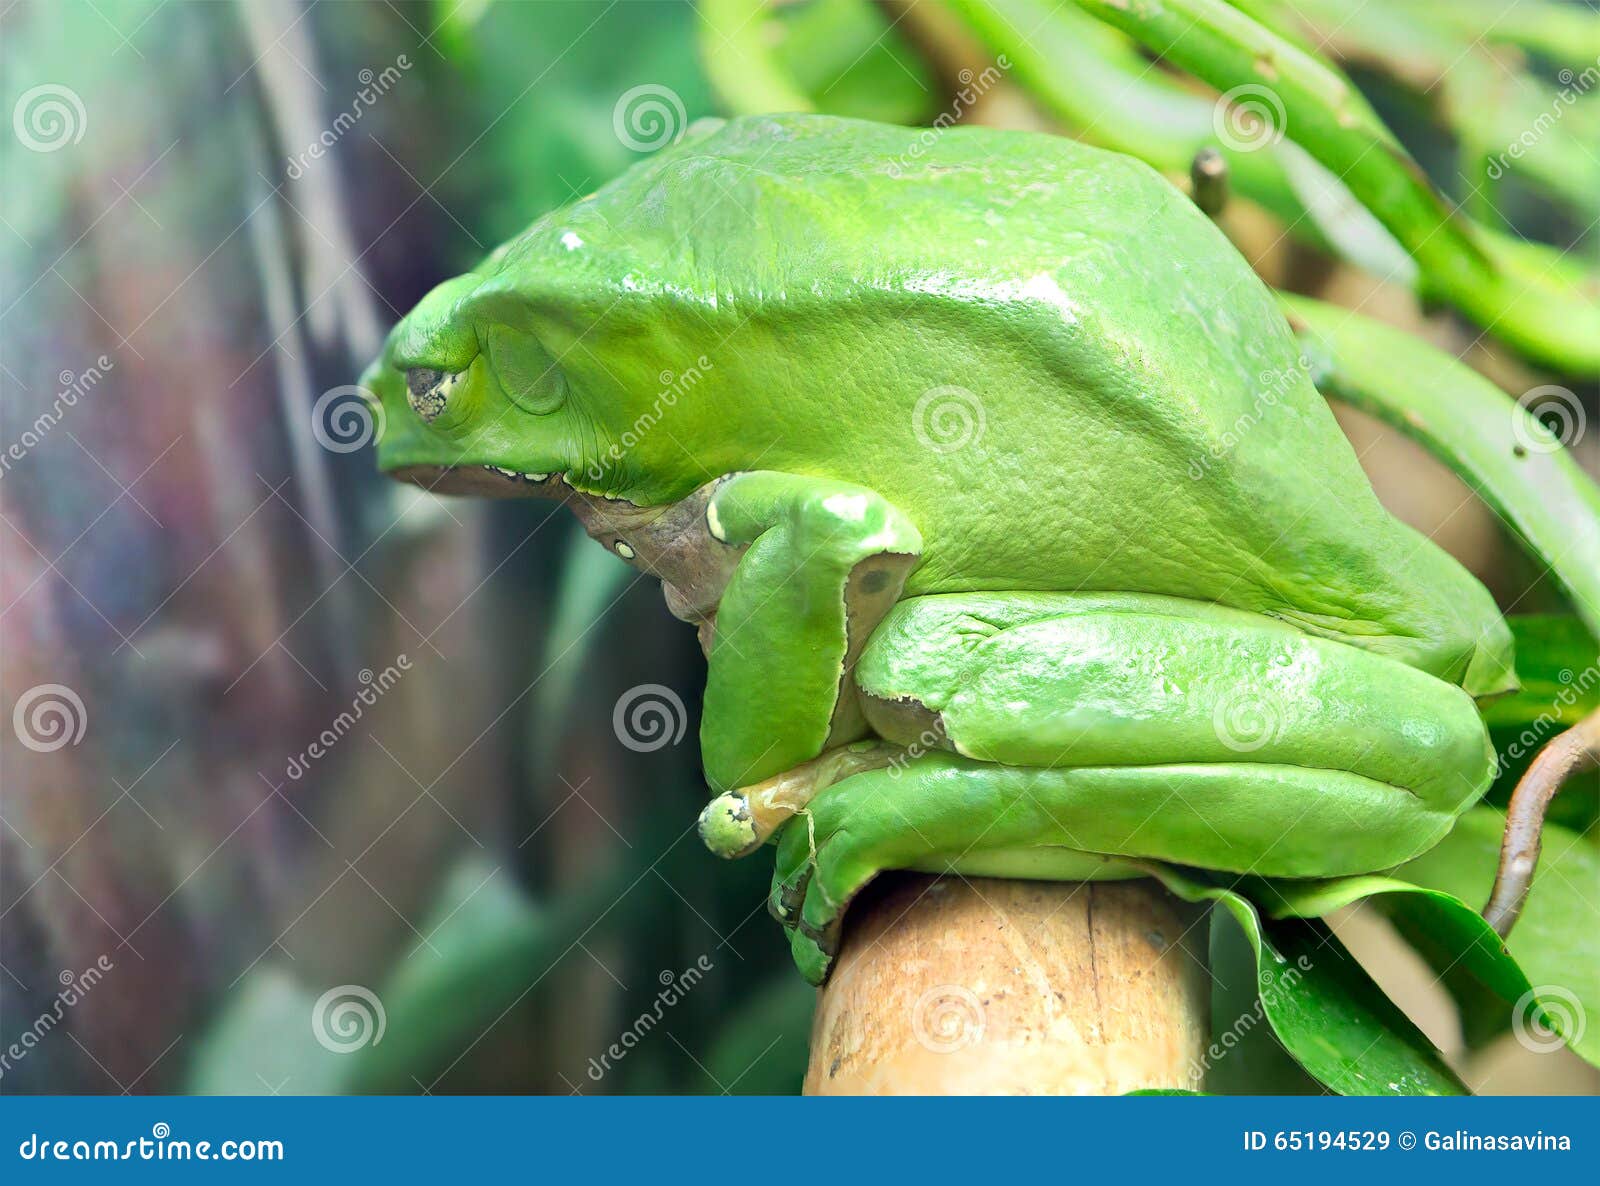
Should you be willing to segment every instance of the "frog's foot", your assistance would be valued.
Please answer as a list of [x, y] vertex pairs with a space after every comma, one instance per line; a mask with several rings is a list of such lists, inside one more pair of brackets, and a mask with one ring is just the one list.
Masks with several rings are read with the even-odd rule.
[[883, 742], [867, 741], [841, 747], [765, 780], [713, 798], [702, 811], [698, 823], [699, 835], [713, 854], [729, 859], [745, 856], [762, 846], [785, 822], [804, 809], [821, 790], [845, 778], [864, 771], [889, 766], [905, 755], [904, 747]]

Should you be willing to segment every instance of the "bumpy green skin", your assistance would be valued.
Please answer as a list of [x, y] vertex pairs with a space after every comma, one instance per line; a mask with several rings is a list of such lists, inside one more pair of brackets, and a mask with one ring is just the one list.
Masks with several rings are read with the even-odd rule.
[[[384, 403], [383, 467], [443, 489], [484, 466], [564, 477], [558, 485], [644, 507], [671, 507], [711, 482], [708, 546], [740, 553], [717, 610], [702, 739], [709, 781], [720, 790], [751, 784], [864, 735], [909, 745], [903, 760], [828, 787], [783, 833], [775, 898], [808, 976], [820, 978], [848, 895], [880, 868], [939, 865], [1087, 870], [1101, 853], [1294, 876], [1335, 875], [1389, 865], [1429, 846], [1488, 782], [1489, 750], [1471, 699], [1514, 686], [1509, 634], [1486, 591], [1450, 558], [1382, 510], [1316, 389], [1274, 299], [1211, 223], [1145, 165], [1052, 137], [977, 130], [924, 133], [811, 115], [706, 124], [587, 199], [545, 217], [471, 273], [439, 287], [399, 326], [365, 381]], [[1275, 722], [1265, 742], [1232, 721], [1261, 709]], [[406, 372], [425, 387], [444, 371], [457, 376], [407, 402]]]
[[[1558, 438], [1533, 413], [1465, 364], [1404, 332], [1349, 311], [1306, 298], [1284, 294], [1279, 297], [1312, 363], [1319, 390], [1371, 413], [1418, 440], [1465, 480], [1519, 537], [1562, 586], [1575, 612], [1600, 640], [1600, 488]], [[1542, 393], [1571, 416], [1575, 397], [1564, 389], [1546, 386], [1528, 392], [1536, 408]]]

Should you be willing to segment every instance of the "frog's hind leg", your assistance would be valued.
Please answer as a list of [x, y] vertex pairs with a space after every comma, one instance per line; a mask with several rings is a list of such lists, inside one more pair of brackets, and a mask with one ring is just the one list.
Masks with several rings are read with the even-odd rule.
[[1407, 665], [1342, 643], [1310, 636], [1264, 617], [1170, 596], [1025, 595], [1032, 614], [1001, 618], [991, 608], [996, 597], [940, 596], [902, 601], [873, 635], [855, 672], [865, 712], [876, 733], [917, 753], [939, 748], [985, 762], [1038, 769], [1206, 764], [1284, 767], [1354, 774], [1451, 818], [1487, 789], [1493, 755], [1474, 703], [1463, 690]]
[[1427, 810], [1416, 797], [1351, 773], [1248, 763], [1041, 769], [1001, 766], [936, 751], [894, 766], [859, 773], [825, 789], [780, 832], [769, 909], [790, 930], [795, 955], [804, 974], [819, 983], [837, 949], [839, 927], [848, 903], [877, 873], [889, 869], [1074, 879], [1128, 876], [1130, 863], [1141, 858], [1268, 875], [1336, 875], [1396, 864], [1438, 839], [1451, 826], [1448, 813]]
[[855, 676], [874, 730], [902, 747], [897, 757], [823, 787], [782, 834], [770, 907], [792, 931], [796, 957], [813, 979], [825, 974], [845, 905], [873, 875], [887, 868], [979, 869], [984, 856], [1050, 849], [1041, 859], [1072, 862], [1075, 876], [1127, 870], [1107, 858], [1145, 858], [1269, 876], [1318, 877], [1370, 871], [1398, 864], [1435, 843], [1489, 782], [1493, 756], [1471, 698], [1459, 689], [1403, 664], [1253, 616], [1172, 598], [1031, 594], [930, 597], [903, 602], [884, 621], [863, 654]]

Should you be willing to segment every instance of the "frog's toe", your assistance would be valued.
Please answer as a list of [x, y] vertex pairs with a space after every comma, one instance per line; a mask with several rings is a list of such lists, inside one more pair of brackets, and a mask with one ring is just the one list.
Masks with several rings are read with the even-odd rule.
[[[855, 896], [882, 868], [863, 846], [852, 842], [848, 834], [842, 834], [819, 849], [794, 929], [796, 938], [792, 941], [796, 952], [800, 951], [799, 937], [804, 936], [828, 962], [837, 954], [846, 907]], [[802, 972], [808, 965], [801, 963]]]
[[764, 838], [758, 830], [751, 812], [748, 797], [737, 793], [724, 793], [711, 800], [701, 812], [698, 822], [698, 832], [706, 847], [716, 855], [728, 859], [741, 857], [761, 846]]
[[819, 986], [824, 983], [831, 968], [836, 950], [825, 949], [822, 943], [802, 929], [797, 928], [791, 932], [791, 950], [794, 961], [801, 974], [809, 983]]
[[814, 869], [813, 861], [814, 851], [809, 818], [801, 818], [788, 825], [780, 836], [771, 889], [768, 901], [769, 913], [786, 928], [793, 928], [798, 920]]
[[791, 947], [798, 969], [811, 983], [822, 983], [839, 948], [845, 909], [852, 898], [883, 866], [877, 854], [876, 831], [851, 808], [851, 796], [843, 793], [846, 783], [819, 797], [808, 810], [789, 823], [781, 837], [769, 908], [790, 933]]

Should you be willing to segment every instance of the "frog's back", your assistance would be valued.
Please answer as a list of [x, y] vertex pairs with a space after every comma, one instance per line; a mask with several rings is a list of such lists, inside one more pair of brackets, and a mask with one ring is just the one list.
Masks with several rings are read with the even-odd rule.
[[[714, 353], [717, 369], [695, 392], [693, 432], [709, 468], [782, 467], [870, 484], [912, 514], [930, 545], [912, 591], [1001, 588], [1126, 590], [1175, 594], [1240, 606], [1397, 656], [1483, 693], [1509, 682], [1509, 638], [1486, 591], [1446, 555], [1384, 512], [1316, 388], [1275, 300], [1228, 241], [1183, 195], [1139, 161], [1052, 136], [981, 129], [914, 129], [814, 116], [742, 118], [699, 133], [600, 191], [589, 214], [574, 206], [543, 231], [609, 241], [611, 256], [595, 274], [628, 277], [638, 317], [657, 325], [679, 319], [679, 350]], [[595, 301], [630, 297], [610, 288]]]

